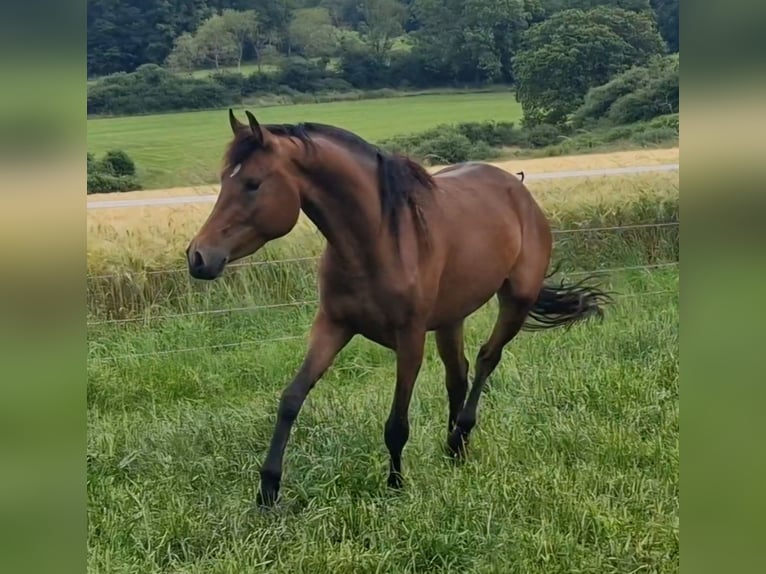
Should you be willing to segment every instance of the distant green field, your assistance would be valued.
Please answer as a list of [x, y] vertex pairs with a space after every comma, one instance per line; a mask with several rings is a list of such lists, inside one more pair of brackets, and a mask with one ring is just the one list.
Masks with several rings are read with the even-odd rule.
[[[99, 154], [109, 149], [123, 149], [133, 157], [137, 164], [142, 184], [146, 189], [199, 185], [216, 181], [222, 153], [231, 135], [226, 110], [119, 118], [88, 119], [88, 151]], [[400, 134], [422, 131], [442, 123], [494, 120], [518, 122], [522, 115], [521, 107], [510, 92], [410, 96], [382, 99], [266, 107], [252, 110], [261, 121], [266, 123], [317, 121], [347, 128], [372, 141]]]

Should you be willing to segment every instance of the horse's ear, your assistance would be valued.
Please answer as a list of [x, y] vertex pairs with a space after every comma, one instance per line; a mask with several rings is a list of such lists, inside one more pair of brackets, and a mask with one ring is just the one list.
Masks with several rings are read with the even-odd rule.
[[263, 143], [264, 139], [264, 134], [262, 129], [260, 125], [254, 116], [250, 111], [246, 111], [245, 113], [248, 119], [250, 128], [253, 135], [259, 142]]
[[236, 118], [232, 109], [230, 107], [229, 112], [229, 117], [231, 128], [233, 133], [236, 134], [243, 129], [247, 129], [247, 127]]

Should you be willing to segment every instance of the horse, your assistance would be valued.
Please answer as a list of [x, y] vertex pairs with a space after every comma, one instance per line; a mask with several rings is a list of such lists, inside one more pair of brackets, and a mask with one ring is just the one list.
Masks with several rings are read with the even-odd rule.
[[[603, 316], [603, 307], [610, 299], [609, 294], [583, 281], [557, 286], [547, 284], [553, 237], [547, 218], [523, 182], [510, 173], [488, 163], [471, 162], [451, 165], [431, 174], [409, 157], [386, 152], [346, 129], [320, 123], [260, 124], [249, 110], [244, 125], [229, 108], [229, 121], [233, 135], [225, 152], [219, 194], [208, 217], [185, 250], [189, 274], [199, 280], [215, 280], [228, 264], [257, 252], [264, 245], [290, 233], [303, 211], [327, 241], [318, 268], [319, 303], [301, 366], [281, 394], [272, 438], [260, 471], [259, 504], [267, 508], [277, 503], [283, 470], [283, 457], [291, 429], [307, 396], [349, 341], [358, 334], [395, 352], [396, 362], [395, 388], [390, 412], [384, 427], [384, 438], [389, 454], [388, 486], [397, 489], [403, 486], [402, 453], [409, 436], [409, 404], [423, 358], [427, 333], [434, 332], [438, 354], [444, 366], [448, 405], [446, 450], [458, 461], [464, 458], [483, 388], [499, 362], [504, 348], [520, 331], [569, 326], [578, 321]], [[473, 383], [468, 391], [469, 363], [464, 353], [463, 326], [465, 319], [495, 296], [499, 304], [495, 326], [477, 354]]]

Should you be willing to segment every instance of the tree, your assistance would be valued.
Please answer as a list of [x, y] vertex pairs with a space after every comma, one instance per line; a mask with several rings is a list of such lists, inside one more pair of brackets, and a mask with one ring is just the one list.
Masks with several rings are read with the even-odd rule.
[[557, 12], [570, 9], [576, 9], [587, 10], [602, 6], [614, 8], [620, 8], [631, 11], [638, 12], [644, 11], [647, 12], [651, 10], [650, 4], [650, 0], [540, 0], [540, 1], [548, 16], [551, 16]]
[[221, 17], [223, 21], [223, 27], [236, 41], [238, 47], [237, 66], [240, 70], [245, 48], [248, 43], [254, 43], [259, 34], [259, 21], [256, 12], [252, 10], [240, 11], [227, 9], [222, 12]]
[[451, 79], [476, 82], [502, 80], [509, 82], [513, 80], [511, 60], [517, 48], [521, 32], [526, 29], [530, 21], [542, 17], [542, 8], [537, 0], [415, 0], [413, 10], [421, 28], [414, 33], [416, 47], [430, 68]]
[[606, 84], [590, 89], [584, 99], [584, 103], [572, 116], [573, 125], [580, 127], [599, 122], [615, 125], [650, 119], [658, 115], [677, 113], [679, 108], [679, 54], [653, 57], [645, 66], [637, 66], [615, 76]]
[[192, 32], [212, 13], [208, 0], [166, 0], [150, 2], [146, 0], [87, 0], [87, 69], [89, 75], [100, 75], [123, 71], [132, 71], [142, 64], [163, 62], [172, 50], [175, 39], [183, 33]]
[[651, 0], [651, 5], [655, 13], [657, 23], [660, 32], [667, 45], [670, 52], [678, 52], [680, 47], [679, 44], [679, 0]]
[[214, 64], [217, 71], [221, 66], [236, 62], [239, 52], [239, 44], [236, 37], [229, 30], [223, 17], [217, 14], [212, 16], [202, 24], [194, 35], [194, 39], [200, 61]]
[[513, 65], [518, 84], [516, 95], [524, 111], [524, 122], [528, 125], [547, 123], [559, 124], [565, 122], [569, 114], [582, 104], [583, 98], [589, 89], [606, 83], [615, 75], [635, 65], [643, 65], [651, 56], [664, 52], [663, 44], [651, 15], [612, 8], [600, 7], [588, 11], [568, 10], [557, 13], [551, 18], [533, 26], [524, 34], [521, 51], [514, 57]]
[[337, 29], [333, 26], [329, 11], [324, 7], [299, 9], [295, 11], [288, 30], [290, 46], [301, 50], [306, 57], [313, 58], [333, 55], [338, 46]]
[[175, 40], [173, 49], [165, 62], [171, 70], [180, 71], [190, 71], [196, 68], [200, 59], [200, 54], [194, 36], [189, 33], [184, 33]]
[[403, 26], [407, 16], [406, 8], [395, 0], [360, 0], [359, 7], [364, 20], [360, 27], [360, 31], [375, 54], [381, 55], [387, 53], [390, 49], [394, 38], [403, 34]]

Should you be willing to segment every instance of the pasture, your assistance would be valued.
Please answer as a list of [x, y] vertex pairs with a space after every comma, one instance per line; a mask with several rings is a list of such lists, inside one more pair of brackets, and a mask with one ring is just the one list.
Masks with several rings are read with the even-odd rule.
[[[115, 148], [124, 150], [135, 160], [143, 187], [147, 189], [199, 185], [217, 181], [223, 147], [231, 135], [226, 110], [196, 112], [117, 118], [88, 119], [88, 150], [98, 155]], [[260, 121], [267, 123], [314, 121], [336, 125], [352, 130], [368, 140], [376, 140], [400, 134], [422, 131], [443, 123], [492, 120], [519, 122], [522, 110], [510, 92], [490, 92], [407, 96], [377, 99], [265, 107], [254, 109]]]
[[[554, 255], [571, 279], [584, 271], [603, 269], [605, 286], [619, 293], [603, 323], [589, 323], [564, 331], [521, 334], [507, 349], [482, 402], [467, 461], [456, 467], [443, 456], [447, 410], [442, 368], [431, 335], [410, 411], [411, 435], [404, 453], [405, 490], [394, 494], [385, 487], [387, 455], [382, 429], [391, 401], [395, 368], [393, 354], [358, 337], [313, 391], [300, 414], [287, 451], [281, 503], [275, 511], [263, 514], [252, 506], [280, 392], [300, 363], [316, 299], [315, 266], [323, 242], [308, 222], [252, 259], [232, 268], [215, 284], [193, 282], [186, 273], [181, 251], [211, 205], [90, 211], [88, 215], [88, 357], [88, 572], [195, 573], [534, 572], [678, 572], [678, 173], [533, 182], [529, 185], [558, 229]], [[466, 349], [471, 364], [494, 321], [494, 301], [466, 322]]]
[[[527, 572], [678, 572], [678, 334], [677, 273], [662, 271], [625, 272], [616, 285], [624, 293], [603, 324], [579, 327], [568, 332], [522, 334], [505, 354], [482, 405], [467, 463], [456, 468], [442, 456], [447, 404], [442, 371], [431, 338], [411, 408], [411, 437], [404, 454], [406, 489], [397, 495], [385, 489], [387, 455], [381, 434], [393, 390], [393, 355], [360, 339], [352, 344], [309, 398], [296, 425], [288, 451], [280, 508], [264, 515], [250, 507], [256, 493], [259, 465], [268, 441], [279, 394], [299, 362], [311, 307], [157, 321], [154, 326], [128, 325], [97, 331], [88, 371], [88, 526], [89, 572], [202, 573]], [[491, 326], [491, 309], [468, 322], [467, 345], [472, 357]], [[98, 361], [107, 354], [156, 353], [179, 348], [199, 349], [180, 353]], [[242, 342], [288, 337], [298, 338], [259, 344]]]

